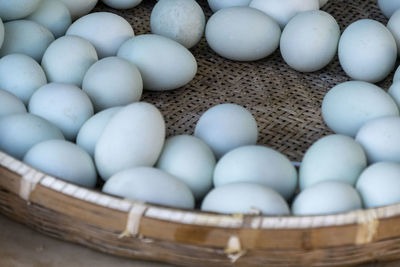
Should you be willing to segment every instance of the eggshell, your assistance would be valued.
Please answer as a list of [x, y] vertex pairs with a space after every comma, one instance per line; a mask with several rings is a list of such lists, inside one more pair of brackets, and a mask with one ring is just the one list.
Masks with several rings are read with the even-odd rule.
[[340, 84], [332, 88], [325, 96], [322, 103], [322, 115], [324, 120], [330, 129], [339, 134], [343, 134], [351, 136], [355, 136], [357, 132], [364, 123], [376, 118], [388, 116], [395, 116], [399, 115], [399, 111], [395, 102], [390, 95], [380, 88], [372, 84], [360, 81], [348, 81]]
[[48, 121], [40, 117], [27, 113], [21, 114], [13, 114], [0, 117], [0, 149], [18, 159], [22, 159], [27, 151], [36, 144], [47, 140], [56, 139], [65, 139], [62, 133], [58, 128]]
[[400, 108], [400, 82], [398, 81], [392, 84], [388, 91], [389, 95], [393, 98], [399, 108]]
[[17, 20], [4, 23], [4, 30], [5, 32], [3, 45], [0, 49], [0, 57], [4, 57], [6, 55], [14, 53], [20, 53], [25, 54], [33, 58], [37, 61], [40, 62], [45, 51], [50, 44], [50, 43], [54, 41], [54, 37], [52, 33], [47, 29], [41, 25], [33, 21], [27, 20]]
[[269, 1], [261, 0], [252, 0], [249, 6], [253, 8], [257, 9], [263, 12], [269, 16], [277, 22], [280, 26], [283, 29], [293, 16], [294, 17], [298, 13], [306, 11], [315, 10], [319, 9], [319, 0], [267, 0]]
[[395, 11], [399, 9], [400, 9], [400, 2], [397, 0], [378, 0], [378, 5], [384, 15], [388, 18], [390, 18]]
[[205, 33], [207, 41], [212, 50], [221, 56], [232, 60], [241, 61], [253, 61], [261, 59], [271, 54], [278, 48], [281, 31], [278, 24], [272, 19], [259, 10], [247, 7], [229, 7], [221, 10], [213, 14], [207, 23]]
[[99, 0], [58, 0], [65, 4], [69, 10], [72, 18], [72, 20], [74, 20], [87, 14], [94, 8], [98, 1]]
[[205, 16], [202, 9], [195, 0], [160, 0], [154, 7], [151, 14], [150, 23], [151, 29], [154, 34], [158, 34], [167, 37], [176, 41], [188, 48], [195, 46], [200, 40], [202, 38], [205, 26]]
[[4, 30], [4, 25], [0, 17], [0, 47], [1, 49], [4, 39], [4, 33], [5, 35]]
[[5, 90], [13, 94], [23, 101], [25, 105], [28, 104], [30, 98], [33, 93], [40, 87], [47, 83], [46, 75], [40, 65], [32, 58], [26, 55], [22, 54], [10, 54], [0, 59], [0, 88]]
[[292, 68], [301, 72], [313, 72], [321, 69], [331, 62], [335, 55], [336, 55], [338, 43], [340, 36], [340, 28], [334, 17], [324, 11], [316, 10], [311, 11], [301, 12], [292, 18], [283, 30], [280, 42], [280, 51], [285, 62]]
[[346, 212], [354, 210], [362, 209], [362, 202], [359, 194], [352, 186], [345, 183], [334, 181], [325, 181], [313, 185], [301, 192], [295, 199], [292, 205], [292, 211], [294, 215], [325, 215]]
[[37, 8], [41, 1], [42, 0], [1, 0], [0, 3], [0, 18], [4, 21], [21, 19], [27, 16], [33, 12], [34, 12], [36, 8]]
[[400, 65], [396, 70], [395, 75], [394, 73], [393, 83], [398, 82], [396, 81], [400, 81]]
[[41, 64], [48, 78], [49, 82], [68, 83], [81, 87], [84, 76], [91, 65], [95, 63], [98, 59], [95, 48], [86, 40], [77, 36], [64, 36], [59, 38], [50, 45], [44, 54]]
[[103, 3], [113, 8], [118, 9], [129, 9], [135, 7], [141, 3], [143, 1], [141, 0], [102, 0]]
[[90, 156], [94, 157], [94, 153], [96, 144], [104, 129], [113, 116], [123, 108], [121, 107], [114, 107], [112, 108], [106, 109], [96, 114], [90, 118], [83, 124], [78, 133], [76, 140], [77, 145], [86, 151]]
[[200, 139], [196, 137], [187, 135], [179, 135], [167, 139], [161, 154], [156, 165], [156, 167], [176, 177], [186, 184], [192, 191], [196, 199], [200, 199], [206, 195], [212, 186], [212, 179], [216, 161], [215, 157], [211, 149]]
[[60, 128], [67, 140], [74, 141], [78, 132], [81, 127], [93, 114], [93, 107], [88, 96], [79, 88], [71, 84], [50, 83], [38, 89], [32, 96], [29, 103], [29, 112], [42, 117], [53, 123]]
[[144, 102], [136, 102], [125, 107], [118, 112], [109, 122], [98, 140], [95, 150], [95, 160], [98, 171], [101, 177], [105, 180], [116, 173], [123, 170], [139, 166], [153, 166], [156, 162], [161, 152], [164, 143], [165, 135], [165, 123], [161, 113], [155, 106]]
[[130, 24], [121, 16], [108, 12], [97, 12], [86, 15], [74, 22], [67, 30], [66, 35], [73, 35], [81, 37], [89, 41], [96, 49], [99, 58], [102, 58], [116, 55], [119, 48], [124, 41], [134, 36], [134, 32]]
[[84, 77], [82, 85], [82, 89], [88, 94], [93, 104], [96, 112], [112, 107], [126, 105], [140, 100], [143, 89], [143, 83], [140, 72], [136, 66], [127, 60], [116, 57], [107, 57], [95, 63], [89, 68]]
[[95, 187], [97, 177], [95, 167], [91, 158], [85, 151], [73, 143], [62, 140], [49, 140], [40, 143], [32, 147], [26, 154], [24, 158], [24, 162], [48, 174], [73, 183], [87, 187]]
[[251, 1], [252, 0], [208, 0], [208, 3], [210, 7], [213, 12], [217, 12], [218, 10], [231, 7], [242, 6], [248, 6]]
[[194, 209], [194, 198], [192, 193], [186, 185], [178, 179], [171, 175], [163, 171], [154, 168], [146, 167], [136, 167], [138, 168], [129, 169], [119, 172], [112, 176], [105, 184], [103, 188], [103, 192], [138, 201], [141, 201], [179, 208]]
[[355, 80], [360, 80], [374, 83], [383, 80], [394, 68], [397, 57], [397, 46], [394, 38], [390, 31], [381, 23], [370, 19], [362, 19], [350, 24], [345, 30], [340, 38], [338, 50], [339, 60], [342, 67], [348, 76]]
[[232, 184], [228, 184], [214, 189], [207, 194], [202, 203], [201, 208], [202, 211], [232, 214], [240, 213], [245, 214], [260, 212], [265, 215], [288, 215], [290, 212], [288, 205], [284, 199], [277, 193], [273, 190], [265, 186], [251, 183], [236, 183]]
[[398, 204], [400, 201], [400, 164], [392, 162], [380, 162], [372, 165], [367, 168], [360, 176], [356, 187], [360, 193], [362, 197], [365, 208], [372, 208], [394, 204]]
[[387, 161], [400, 162], [400, 117], [396, 116], [397, 117], [385, 117], [372, 120], [364, 124], [360, 129], [357, 134], [356, 139], [363, 147], [366, 153], [369, 163], [373, 163], [383, 161]]
[[180, 44], [163, 36], [151, 34], [145, 34], [129, 39], [123, 43], [118, 52], [118, 56], [127, 59], [137, 66], [142, 76], [144, 89], [157, 91], [172, 90], [183, 86], [191, 81], [194, 77], [197, 71], [197, 64], [196, 60], [189, 50]]
[[320, 182], [332, 180], [349, 184], [354, 185], [360, 174], [367, 165], [367, 159], [364, 151], [360, 144], [350, 137], [342, 135], [330, 135], [322, 138], [313, 144], [306, 152], [304, 156], [300, 167], [299, 178], [300, 189], [303, 190]]
[[396, 42], [397, 46], [398, 55], [400, 55], [400, 10], [397, 10], [390, 18], [390, 19], [387, 24], [387, 28], [389, 29], [393, 36]]
[[231, 151], [222, 157], [218, 162], [215, 168], [214, 175], [214, 182], [215, 188], [227, 184], [241, 182], [251, 182], [265, 185], [276, 191], [288, 201], [293, 195], [297, 185], [297, 172], [287, 157], [280, 153], [264, 146], [242, 146]]
[[0, 117], [12, 114], [19, 113], [26, 113], [26, 108], [23, 102], [13, 94], [12, 94], [7, 91], [3, 90], [0, 89]]
[[200, 118], [196, 125], [194, 135], [207, 143], [211, 147], [217, 158], [219, 158], [229, 151], [240, 146], [256, 144], [258, 136], [257, 122], [248, 110], [236, 104], [220, 104], [208, 109]]
[[71, 23], [71, 17], [70, 13], [68, 9], [64, 3], [60, 1], [48, 0], [41, 0], [40, 4], [36, 10], [25, 19], [34, 21], [40, 24], [50, 30], [55, 37], [56, 38], [63, 36]]

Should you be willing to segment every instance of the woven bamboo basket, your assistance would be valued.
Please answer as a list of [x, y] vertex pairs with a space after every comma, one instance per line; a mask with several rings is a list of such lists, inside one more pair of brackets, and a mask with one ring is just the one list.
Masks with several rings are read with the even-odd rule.
[[[227, 215], [206, 213], [194, 210], [182, 210], [125, 200], [74, 185], [47, 175], [26, 165], [4, 153], [0, 152], [0, 212], [45, 234], [119, 256], [191, 266], [229, 266], [233, 264], [241, 266], [282, 266], [293, 265], [302, 266], [349, 265], [364, 262], [400, 259], [400, 204], [374, 209], [324, 216], [292, 216], [276, 217], [252, 215]], [[300, 161], [306, 149], [319, 138], [330, 133], [322, 121], [320, 107], [323, 97], [332, 86], [349, 79], [341, 69], [337, 59], [321, 71], [310, 74], [302, 74], [290, 69], [282, 60], [279, 51], [267, 58], [256, 62], [244, 63], [234, 62], [221, 58], [211, 51], [204, 39], [192, 51], [198, 61], [199, 69], [194, 80], [183, 88], [168, 92], [144, 92], [144, 101], [155, 104], [164, 114], [169, 135], [192, 134], [194, 126], [201, 114], [213, 105], [227, 102], [240, 104], [250, 110], [258, 122], [260, 135], [259, 143], [273, 148], [285, 154], [293, 161]], [[323, 8], [336, 18], [342, 29], [357, 19], [370, 18], [386, 23], [374, 0], [332, 0]], [[94, 11], [108, 11], [123, 15], [132, 25], [136, 34], [149, 33], [149, 14], [156, 1], [146, 0], [139, 6], [129, 11], [117, 11], [99, 4]], [[207, 15], [211, 14], [205, 2], [199, 1]], [[386, 88], [390, 85], [390, 77], [379, 85]]]

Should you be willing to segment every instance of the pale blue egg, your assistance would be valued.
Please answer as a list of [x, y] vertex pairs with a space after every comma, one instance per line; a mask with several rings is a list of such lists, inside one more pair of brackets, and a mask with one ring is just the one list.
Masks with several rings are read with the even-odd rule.
[[8, 92], [9, 91], [1, 90], [0, 88], [0, 117], [17, 113], [27, 113], [26, 108], [23, 102], [17, 97], [13, 94]]
[[41, 1], [42, 0], [1, 0], [0, 3], [0, 18], [4, 21], [21, 19], [27, 16], [33, 12], [34, 12], [36, 8], [37, 8]]

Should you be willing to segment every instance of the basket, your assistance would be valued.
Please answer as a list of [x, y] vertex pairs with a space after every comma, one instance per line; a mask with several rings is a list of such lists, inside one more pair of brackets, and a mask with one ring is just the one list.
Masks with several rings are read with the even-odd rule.
[[[251, 215], [226, 215], [171, 208], [126, 200], [83, 188], [52, 177], [32, 168], [0, 151], [0, 212], [45, 234], [119, 256], [190, 266], [263, 266], [267, 265], [276, 266], [317, 266], [348, 265], [371, 261], [395, 260], [400, 258], [400, 204], [379, 208], [325, 216], [288, 216], [278, 217]], [[338, 83], [349, 80], [336, 59], [323, 70], [310, 74], [299, 73], [291, 69], [282, 61], [279, 51], [261, 61], [244, 63], [230, 61], [217, 56], [207, 45], [204, 39], [192, 51], [199, 64], [198, 73], [192, 82], [180, 89], [167, 92], [145, 92], [143, 100], [155, 104], [164, 115], [169, 135], [192, 134], [194, 126], [201, 114], [213, 105], [230, 102], [244, 106], [250, 110], [258, 122], [260, 135], [258, 143], [278, 150], [294, 161], [300, 161], [306, 149], [319, 138], [330, 133], [322, 120], [320, 112], [321, 101], [328, 90]], [[332, 0], [323, 8], [336, 18], [342, 30], [353, 21], [363, 18], [371, 18], [387, 23], [376, 4], [375, 0]], [[108, 11], [123, 15], [132, 25], [136, 34], [149, 33], [149, 16], [155, 1], [147, 0], [135, 8], [127, 11], [116, 11], [99, 3], [94, 11]], [[200, 2], [208, 17], [211, 13], [204, 0]], [[391, 81], [389, 78], [378, 85], [387, 88]]]

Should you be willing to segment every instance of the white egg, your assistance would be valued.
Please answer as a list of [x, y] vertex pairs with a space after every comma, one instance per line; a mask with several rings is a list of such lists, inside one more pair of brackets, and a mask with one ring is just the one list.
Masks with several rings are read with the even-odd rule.
[[194, 77], [197, 71], [197, 64], [196, 60], [189, 50], [180, 44], [168, 38], [159, 35], [151, 34], [144, 34], [130, 39], [123, 43], [118, 52], [118, 56], [127, 59], [137, 66], [142, 76], [144, 89], [157, 91], [172, 90], [183, 86], [191, 81]]
[[127, 60], [117, 57], [109, 57], [100, 60], [92, 65], [85, 74], [82, 85], [83, 91], [87, 93], [93, 104], [96, 112], [105, 109], [116, 106], [123, 106], [140, 100], [143, 89], [143, 83], [140, 72], [136, 66]]
[[4, 30], [4, 25], [0, 17], [0, 47], [1, 49], [4, 39], [4, 33], [5, 35]]
[[59, 38], [50, 45], [44, 54], [41, 64], [48, 78], [49, 82], [68, 83], [81, 87], [84, 76], [91, 65], [95, 63], [98, 59], [95, 48], [86, 40], [77, 36], [64, 36]]
[[393, 98], [399, 108], [400, 108], [400, 83], [399, 81], [395, 81], [391, 86], [388, 91], [389, 95]]
[[397, 0], [378, 0], [378, 5], [384, 15], [388, 18], [390, 18], [395, 11], [399, 9], [400, 9], [400, 2]]
[[215, 168], [214, 175], [214, 184], [216, 188], [230, 183], [247, 182], [262, 184], [271, 188], [279, 193], [287, 200], [291, 199], [295, 191], [297, 184], [297, 173], [295, 168], [286, 156], [272, 149], [262, 146], [243, 146], [230, 151], [219, 160]]
[[319, 7], [321, 8], [327, 4], [328, 0], [319, 0]]
[[[387, 27], [391, 32], [396, 42], [398, 51], [398, 55], [400, 55], [400, 10], [399, 8], [392, 16], [391, 16], [389, 21], [388, 22]], [[399, 7], [400, 8], [400, 5]]]
[[151, 29], [154, 34], [158, 34], [169, 38], [178, 42], [188, 48], [195, 46], [200, 40], [202, 38], [205, 26], [205, 16], [202, 9], [195, 0], [160, 0], [154, 7], [151, 14], [150, 23]]
[[194, 135], [207, 143], [214, 152], [217, 158], [219, 158], [232, 149], [242, 146], [256, 144], [258, 136], [257, 122], [248, 110], [236, 104], [220, 104], [208, 109], [200, 118], [196, 125]]
[[32, 58], [26, 55], [22, 54], [10, 54], [0, 59], [0, 88], [9, 92], [13, 94], [23, 101], [27, 105], [32, 94], [40, 87], [47, 83], [46, 75], [40, 65]]
[[47, 47], [54, 41], [54, 37], [52, 33], [46, 28], [39, 24], [33, 21], [25, 20], [16, 20], [4, 23], [4, 30], [5, 32], [3, 45], [0, 49], [0, 57], [10, 54], [15, 53], [20, 53], [25, 54], [33, 58], [37, 61], [40, 62]]
[[134, 32], [129, 22], [120, 16], [109, 12], [97, 12], [86, 15], [74, 22], [67, 30], [66, 35], [73, 35], [81, 37], [89, 41], [96, 49], [99, 58], [102, 58], [116, 55], [119, 48], [123, 42], [134, 36]]
[[161, 152], [164, 143], [165, 135], [165, 123], [162, 115], [156, 107], [150, 104], [143, 102], [136, 102], [125, 107], [118, 112], [109, 122], [98, 140], [95, 150], [95, 160], [97, 168], [101, 177], [106, 180], [114, 174], [123, 170], [139, 166], [153, 166], [156, 162]]
[[72, 18], [74, 20], [87, 14], [94, 8], [98, 1], [99, 0], [58, 0], [65, 4], [69, 10]]
[[248, 6], [251, 1], [252, 0], [208, 0], [208, 3], [210, 7], [213, 12], [216, 12], [221, 9], [226, 8], [238, 6]]
[[360, 174], [367, 166], [367, 159], [364, 151], [360, 144], [350, 137], [342, 135], [330, 135], [322, 138], [316, 142], [306, 151], [301, 164], [299, 174], [299, 181], [300, 189], [303, 190], [320, 182], [332, 180], [349, 184], [354, 185]]
[[24, 158], [24, 162], [48, 174], [73, 183], [87, 187], [94, 187], [96, 184], [97, 176], [94, 164], [90, 156], [82, 149], [73, 143], [63, 140], [49, 140], [37, 144], [30, 149], [26, 154]]
[[213, 14], [206, 24], [205, 35], [208, 43], [212, 50], [219, 55], [228, 59], [239, 61], [253, 61], [261, 59], [270, 55], [278, 48], [281, 31], [278, 24], [272, 19], [259, 10], [247, 7], [229, 7], [221, 10]]
[[68, 9], [64, 3], [60, 1], [48, 0], [41, 0], [40, 4], [36, 10], [25, 19], [34, 21], [40, 24], [50, 30], [55, 37], [56, 38], [63, 36], [71, 23], [71, 17], [70, 13]]
[[358, 192], [349, 184], [335, 181], [326, 181], [315, 184], [301, 192], [295, 199], [292, 205], [292, 211], [294, 215], [324, 215], [347, 212], [349, 211], [362, 209], [362, 201]]
[[6, 116], [0, 117], [0, 149], [18, 159], [22, 159], [27, 151], [36, 144], [46, 140], [57, 139], [65, 139], [62, 133], [58, 128], [48, 121], [40, 117], [27, 113], [21, 114], [13, 114]]
[[360, 81], [348, 81], [340, 84], [332, 88], [325, 96], [322, 103], [322, 115], [324, 120], [330, 129], [339, 134], [343, 134], [351, 136], [355, 136], [357, 132], [364, 123], [376, 118], [388, 116], [395, 116], [399, 115], [399, 110], [395, 102], [390, 95], [376, 85]]
[[400, 162], [400, 117], [397, 116], [393, 117], [385, 117], [372, 120], [366, 123], [361, 127], [356, 136], [356, 140], [361, 144], [365, 151], [368, 159], [368, 163], [373, 163], [383, 161], [387, 161]]
[[189, 188], [185, 184], [175, 177], [163, 171], [154, 168], [146, 167], [137, 167], [139, 168], [128, 169], [117, 173], [108, 180], [103, 187], [103, 192], [134, 200], [147, 202], [179, 208], [193, 209], [195, 204], [193, 195]]
[[392, 162], [380, 162], [372, 165], [367, 168], [360, 176], [356, 186], [362, 197], [365, 208], [372, 208], [389, 205], [396, 204], [400, 203], [400, 164]]
[[395, 72], [393, 80], [393, 84], [394, 83], [398, 81], [400, 81], [400, 67], [399, 65]]
[[306, 11], [315, 10], [319, 9], [319, 0], [267, 0], [269, 1], [261, 0], [252, 0], [249, 6], [253, 8], [257, 9], [263, 12], [269, 16], [277, 22], [280, 26], [283, 29], [293, 16], [294, 17], [298, 13]]
[[79, 88], [71, 84], [50, 83], [38, 89], [31, 97], [28, 108], [30, 113], [43, 117], [55, 125], [60, 128], [66, 138], [71, 141], [74, 141], [78, 132], [81, 127], [93, 114], [93, 107], [88, 96]]
[[17, 113], [27, 113], [26, 108], [23, 102], [17, 97], [13, 94], [7, 91], [3, 90], [0, 89], [0, 117]]
[[36, 8], [37, 8], [41, 1], [42, 0], [0, 0], [0, 18], [4, 21], [21, 19], [27, 16], [33, 12], [34, 12]]
[[135, 7], [141, 3], [143, 1], [141, 0], [102, 0], [103, 3], [113, 8], [118, 9], [129, 9]]
[[395, 39], [389, 30], [382, 23], [369, 19], [362, 19], [350, 24], [345, 30], [340, 38], [338, 51], [340, 64], [348, 76], [355, 80], [360, 80], [374, 83], [383, 80], [394, 68], [397, 57], [397, 47]]
[[193, 136], [185, 135], [179, 135], [167, 139], [161, 154], [156, 165], [156, 167], [173, 175], [186, 184], [192, 191], [196, 199], [200, 199], [205, 196], [212, 186], [212, 179], [216, 161], [215, 157], [211, 149], [200, 139]]
[[292, 18], [283, 30], [280, 42], [280, 51], [285, 62], [292, 68], [301, 72], [313, 72], [321, 69], [331, 62], [335, 55], [336, 55], [338, 43], [340, 36], [340, 29], [334, 17], [324, 11], [316, 10], [311, 11], [301, 12]]
[[288, 215], [290, 212], [288, 205], [284, 199], [277, 193], [273, 190], [263, 185], [251, 183], [235, 183], [233, 184], [228, 184], [214, 189], [209, 192], [204, 199], [201, 206], [201, 211], [234, 214], [240, 213], [243, 214], [256, 213], [260, 212], [265, 215]]
[[102, 133], [104, 129], [113, 116], [123, 108], [121, 107], [115, 107], [106, 109], [96, 114], [90, 118], [83, 124], [78, 133], [76, 140], [76, 144], [85, 150], [90, 156], [94, 157], [94, 153], [96, 144]]

